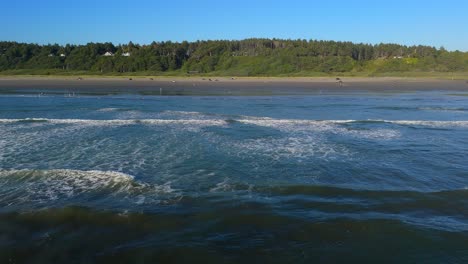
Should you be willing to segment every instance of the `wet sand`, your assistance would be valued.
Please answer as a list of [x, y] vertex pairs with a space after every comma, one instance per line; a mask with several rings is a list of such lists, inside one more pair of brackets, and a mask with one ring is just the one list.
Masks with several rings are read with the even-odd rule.
[[300, 94], [328, 92], [362, 91], [391, 92], [443, 90], [452, 91], [468, 91], [468, 82], [464, 80], [446, 80], [422, 78], [340, 78], [341, 82], [335, 78], [241, 78], [211, 77], [175, 78], [165, 78], [133, 77], [132, 79], [120, 77], [106, 78], [52, 77], [0, 77], [0, 93], [31, 92], [49, 91], [58, 92], [105, 93], [133, 93], [175, 95], [206, 94]]

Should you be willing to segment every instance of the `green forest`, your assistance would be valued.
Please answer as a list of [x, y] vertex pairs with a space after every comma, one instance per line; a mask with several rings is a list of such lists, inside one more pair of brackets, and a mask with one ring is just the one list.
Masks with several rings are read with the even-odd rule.
[[316, 76], [333, 74], [380, 75], [387, 73], [402, 73], [406, 72], [427, 73], [444, 73], [451, 74], [468, 72], [468, 52], [448, 51], [442, 47], [438, 48], [427, 46], [409, 46], [394, 44], [369, 44], [346, 42], [311, 40], [246, 39], [244, 40], [218, 40], [187, 42], [154, 42], [148, 45], [130, 43], [123, 45], [115, 45], [111, 43], [89, 43], [85, 45], [61, 45], [55, 44], [43, 45], [2, 41], [0, 45], [0, 74], [77, 74], [122, 75], [140, 74], [151, 75], [195, 75], [250, 76]]

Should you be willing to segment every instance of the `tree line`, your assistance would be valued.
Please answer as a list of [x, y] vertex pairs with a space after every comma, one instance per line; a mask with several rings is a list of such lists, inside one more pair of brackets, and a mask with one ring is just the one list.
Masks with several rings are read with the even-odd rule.
[[104, 73], [117, 73], [148, 72], [154, 74], [168, 72], [232, 74], [242, 76], [269, 75], [314, 72], [328, 73], [351, 72], [396, 72], [413, 71], [436, 72], [455, 72], [468, 71], [468, 52], [448, 51], [442, 47], [438, 48], [427, 46], [408, 46], [396, 44], [370, 44], [346, 42], [313, 40], [247, 39], [243, 40], [215, 40], [188, 42], [153, 42], [148, 45], [130, 43], [122, 45], [115, 45], [111, 43], [89, 43], [85, 45], [63, 45], [53, 44], [45, 45], [0, 41], [0, 71], [26, 69], [37, 69], [71, 71], [84, 71]]

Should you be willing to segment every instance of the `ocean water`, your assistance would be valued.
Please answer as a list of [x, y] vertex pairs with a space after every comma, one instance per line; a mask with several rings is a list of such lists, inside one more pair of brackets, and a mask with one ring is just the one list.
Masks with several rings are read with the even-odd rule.
[[17, 93], [0, 95], [0, 263], [156, 263], [185, 262], [224, 263], [252, 262], [297, 263], [375, 262], [384, 263], [468, 263], [468, 97], [461, 92], [427, 91], [401, 93], [336, 92], [299, 95], [243, 96], [143, 96], [138, 94], [80, 95]]

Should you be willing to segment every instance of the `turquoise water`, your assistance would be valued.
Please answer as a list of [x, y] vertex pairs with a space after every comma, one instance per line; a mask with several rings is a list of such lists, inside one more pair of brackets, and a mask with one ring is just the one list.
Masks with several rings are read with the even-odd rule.
[[405, 93], [340, 92], [302, 95], [260, 96], [143, 96], [136, 94], [97, 95], [25, 94], [0, 95], [0, 259], [2, 263], [52, 263], [57, 262], [78, 263], [101, 262], [105, 263], [226, 262], [358, 262], [367, 261], [417, 263], [468, 262], [468, 97], [445, 91]]

